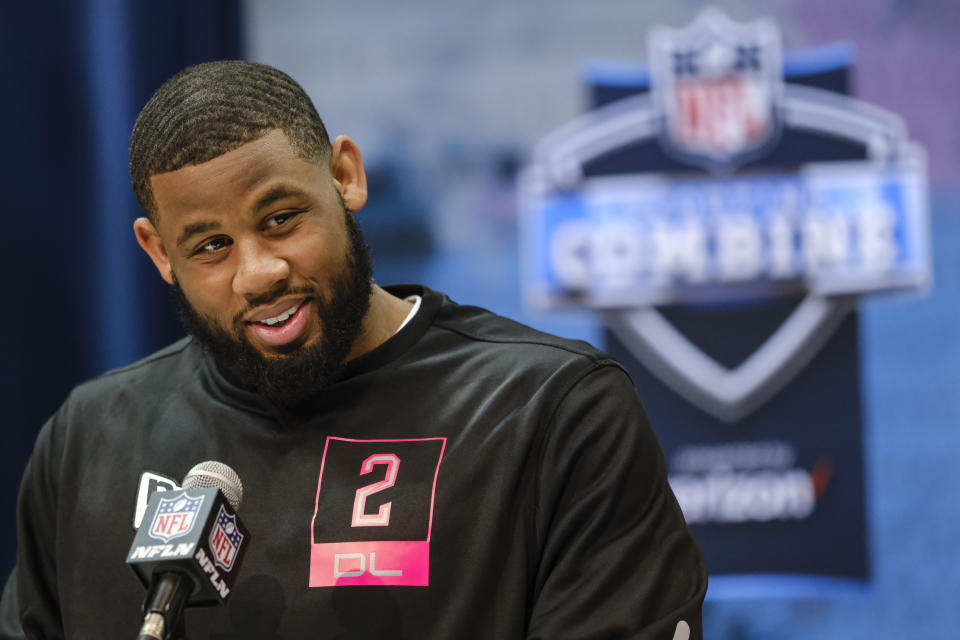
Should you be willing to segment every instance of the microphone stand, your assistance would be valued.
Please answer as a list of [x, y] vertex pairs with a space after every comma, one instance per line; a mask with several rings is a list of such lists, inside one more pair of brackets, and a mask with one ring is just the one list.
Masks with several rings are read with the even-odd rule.
[[177, 572], [166, 572], [158, 575], [143, 604], [144, 620], [136, 640], [185, 640], [185, 634], [183, 610], [188, 597], [193, 589], [193, 582], [187, 575]]

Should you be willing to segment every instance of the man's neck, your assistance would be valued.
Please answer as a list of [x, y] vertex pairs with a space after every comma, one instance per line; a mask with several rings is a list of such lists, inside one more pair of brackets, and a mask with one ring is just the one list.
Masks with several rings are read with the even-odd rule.
[[404, 321], [413, 307], [412, 303], [396, 297], [374, 283], [370, 298], [370, 306], [363, 320], [363, 330], [355, 342], [347, 358], [348, 361], [371, 351], [385, 342], [394, 334]]

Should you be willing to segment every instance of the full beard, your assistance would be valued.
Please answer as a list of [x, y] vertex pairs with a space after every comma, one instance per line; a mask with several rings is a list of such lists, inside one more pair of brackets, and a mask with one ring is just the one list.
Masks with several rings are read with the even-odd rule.
[[372, 263], [359, 226], [352, 214], [344, 208], [350, 246], [345, 271], [331, 280], [331, 294], [328, 298], [311, 287], [293, 289], [286, 285], [264, 297], [264, 304], [287, 295], [306, 295], [315, 306], [321, 329], [321, 340], [315, 345], [294, 344], [277, 355], [264, 355], [249, 342], [240, 321], [236, 322], [237, 330], [232, 334], [201, 314], [190, 304], [176, 280], [173, 287], [181, 320], [187, 330], [214, 359], [219, 369], [228, 380], [245, 389], [257, 392], [274, 404], [289, 408], [297, 405], [335, 382], [341, 373], [353, 344], [362, 331], [362, 322], [369, 308], [372, 285]]

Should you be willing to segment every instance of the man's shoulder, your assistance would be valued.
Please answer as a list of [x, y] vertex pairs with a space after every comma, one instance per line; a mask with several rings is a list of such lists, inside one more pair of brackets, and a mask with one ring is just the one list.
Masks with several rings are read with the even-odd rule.
[[[187, 389], [201, 387], [197, 384], [205, 369], [203, 350], [188, 338], [184, 338], [124, 367], [108, 371], [74, 387], [44, 429], [54, 441], [79, 443], [121, 447], [129, 446], [132, 425], [138, 425], [182, 403]], [[95, 432], [100, 435], [90, 437]]]
[[139, 360], [125, 366], [108, 371], [77, 386], [71, 394], [71, 399], [92, 398], [100, 397], [105, 393], [119, 390], [132, 391], [155, 390], [163, 387], [182, 384], [184, 375], [196, 371], [202, 365], [202, 356], [200, 350], [190, 337], [185, 337]]
[[570, 339], [547, 333], [480, 307], [457, 304], [446, 298], [434, 321], [434, 326], [457, 336], [463, 341], [479, 349], [490, 349], [511, 360], [551, 367], [564, 363], [575, 362], [598, 364], [617, 364], [610, 356], [585, 341]]

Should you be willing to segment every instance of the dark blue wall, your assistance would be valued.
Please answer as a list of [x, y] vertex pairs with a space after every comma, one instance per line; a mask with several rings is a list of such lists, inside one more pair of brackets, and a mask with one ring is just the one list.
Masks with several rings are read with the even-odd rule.
[[140, 213], [128, 181], [127, 154], [129, 135], [138, 110], [164, 80], [184, 66], [207, 60], [241, 56], [241, 4], [232, 1], [162, 2], [63, 0], [38, 3], [3, 3], [0, 13], [0, 118], [5, 136], [0, 174], [0, 271], [5, 277], [0, 340], [4, 361], [0, 369], [0, 397], [5, 408], [4, 443], [0, 456], [0, 574], [5, 575], [15, 558], [15, 491], [37, 432], [77, 382], [137, 359], [181, 335], [166, 288], [134, 241], [131, 224]]

